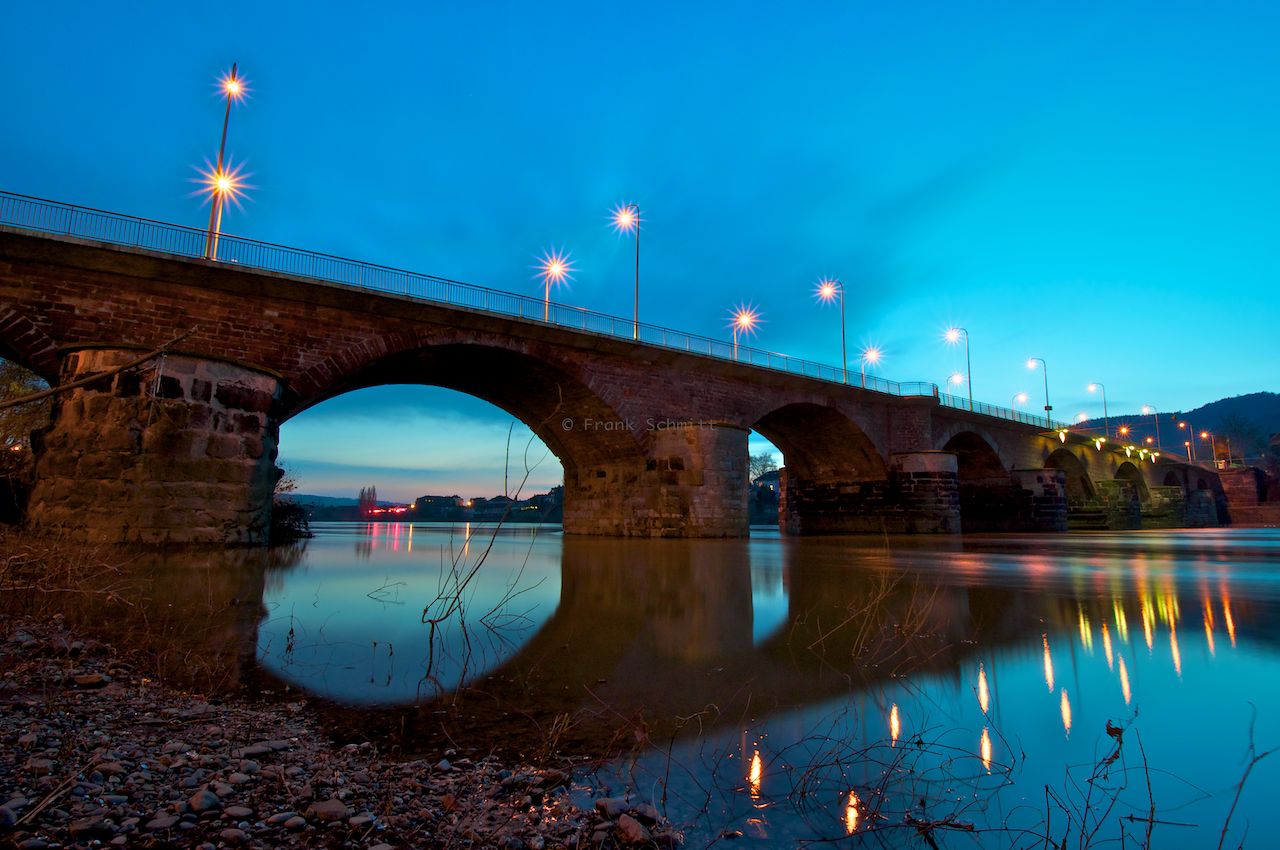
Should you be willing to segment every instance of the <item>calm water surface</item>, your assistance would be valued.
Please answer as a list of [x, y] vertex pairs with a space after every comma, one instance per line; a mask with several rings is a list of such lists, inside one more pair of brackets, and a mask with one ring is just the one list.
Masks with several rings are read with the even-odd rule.
[[[327, 524], [282, 567], [268, 573], [255, 640], [260, 676], [312, 694], [339, 738], [384, 738], [409, 751], [451, 745], [537, 758], [550, 750], [597, 760], [583, 780], [595, 790], [650, 799], [686, 829], [687, 847], [703, 847], [728, 830], [740, 845], [766, 847], [838, 840], [846, 846], [928, 846], [921, 829], [942, 847], [1041, 847], [1045, 833], [1076, 846], [1143, 846], [1153, 805], [1152, 847], [1215, 847], [1254, 743], [1259, 753], [1280, 744], [1280, 535], [1275, 529], [944, 538], [784, 538], [760, 528], [746, 541], [627, 541], [563, 537], [557, 527]], [[1236, 805], [1226, 846], [1275, 847], [1270, 809], [1280, 783], [1280, 753], [1256, 765]]]

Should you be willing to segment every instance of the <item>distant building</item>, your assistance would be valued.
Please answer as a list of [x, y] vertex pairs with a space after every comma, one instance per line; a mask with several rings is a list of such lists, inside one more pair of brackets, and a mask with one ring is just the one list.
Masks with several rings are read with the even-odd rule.
[[754, 487], [768, 490], [776, 493], [779, 489], [780, 483], [780, 470], [775, 469], [758, 476], [752, 483]]
[[428, 520], [464, 520], [468, 518], [470, 502], [457, 495], [448, 496], [424, 495], [414, 500], [413, 507], [415, 519]]

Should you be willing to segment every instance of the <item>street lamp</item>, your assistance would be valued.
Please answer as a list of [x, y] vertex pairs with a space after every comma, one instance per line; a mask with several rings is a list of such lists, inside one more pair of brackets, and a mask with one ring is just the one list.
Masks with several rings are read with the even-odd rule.
[[[957, 387], [965, 383], [966, 378], [962, 373], [954, 372], [947, 377], [947, 384]], [[970, 411], [972, 408], [972, 404], [970, 399]]]
[[1212, 456], [1215, 463], [1217, 462], [1216, 441], [1215, 435], [1207, 431], [1200, 431], [1200, 439], [1203, 440], [1208, 439], [1211, 443]]
[[216, 259], [218, 237], [223, 206], [227, 199], [235, 200], [240, 187], [238, 174], [224, 169], [225, 149], [230, 111], [233, 101], [238, 101], [247, 95], [248, 89], [246, 81], [237, 74], [237, 64], [233, 63], [230, 72], [219, 80], [219, 89], [227, 98], [218, 156], [213, 172], [206, 177], [211, 191], [211, 204], [210, 219], [206, 238], [205, 255], [206, 259]]
[[874, 346], [869, 346], [863, 350], [860, 358], [861, 362], [861, 387], [865, 389], [866, 383], [866, 367], [868, 363], [876, 364], [880, 361], [882, 354], [880, 350]]
[[954, 343], [958, 342], [960, 335], [963, 334], [965, 343], [966, 363], [966, 380], [968, 383], [969, 411], [973, 411], [973, 393], [971, 381], [971, 361], [970, 356], [969, 333], [965, 328], [956, 326], [951, 328], [946, 331], [945, 338], [949, 343]]
[[1142, 405], [1141, 412], [1145, 415], [1152, 415], [1155, 428], [1155, 440], [1158, 451], [1161, 447], [1160, 442], [1159, 415], [1158, 411], [1151, 405]]
[[1107, 408], [1106, 392], [1105, 385], [1099, 382], [1089, 383], [1087, 388], [1090, 393], [1100, 391], [1102, 397], [1104, 409], [1104, 435], [1110, 435], [1109, 420], [1109, 414]]
[[1029, 398], [1028, 394], [1024, 391], [1020, 391], [1012, 397], [1012, 408], [1015, 410], [1018, 404], [1025, 404], [1028, 402]]
[[1034, 370], [1038, 361], [1043, 371], [1044, 383], [1046, 421], [1050, 426], [1052, 422], [1051, 415], [1052, 407], [1049, 400], [1049, 395], [1047, 377], [1047, 365], [1042, 358], [1033, 357], [1028, 359], [1026, 364], [1028, 369]]
[[733, 338], [733, 360], [738, 360], [738, 334], [749, 335], [754, 333], [761, 320], [758, 312], [752, 305], [740, 305], [731, 312], [731, 323]]
[[[1187, 432], [1189, 436], [1193, 436], [1195, 432], [1194, 427], [1187, 421], [1179, 421], [1177, 427]], [[1189, 459], [1195, 460], [1195, 448], [1194, 441], [1184, 441], [1184, 445], [1187, 446]]]
[[841, 356], [843, 383], [848, 384], [845, 330], [844, 290], [842, 284], [838, 279], [824, 278], [817, 283], [816, 297], [825, 303], [829, 303], [834, 299], [838, 299], [840, 310], [841, 336]]
[[558, 250], [544, 252], [537, 267], [544, 284], [544, 323], [549, 321], [549, 302], [550, 291], [553, 284], [559, 285], [571, 278], [572, 266], [567, 253], [563, 253]]
[[612, 212], [614, 227], [619, 232], [635, 231], [635, 282], [633, 324], [633, 339], [639, 340], [638, 308], [639, 302], [640, 235], [640, 209], [637, 203], [628, 203], [617, 206]]

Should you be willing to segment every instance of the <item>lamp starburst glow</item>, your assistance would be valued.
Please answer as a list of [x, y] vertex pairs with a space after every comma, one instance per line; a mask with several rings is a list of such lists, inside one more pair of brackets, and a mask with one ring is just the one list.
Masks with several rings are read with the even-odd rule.
[[240, 100], [246, 98], [250, 91], [248, 81], [237, 73], [234, 65], [230, 72], [219, 78], [215, 86], [217, 95], [221, 97], [225, 96], [233, 100]]
[[216, 204], [230, 202], [242, 209], [242, 201], [247, 198], [247, 190], [254, 188], [245, 181], [250, 175], [243, 171], [243, 165], [234, 165], [229, 162], [221, 169], [207, 161], [205, 167], [196, 169], [200, 176], [192, 180], [201, 186], [192, 194], [204, 196]]
[[628, 232], [638, 229], [640, 222], [639, 210], [637, 204], [627, 203], [615, 207], [610, 214], [614, 228], [619, 232]]
[[[970, 335], [966, 328], [959, 326], [951, 326], [944, 332], [944, 339], [950, 344], [957, 344], [963, 335], [965, 345], [966, 365], [963, 382], [968, 383], [968, 399], [970, 412], [973, 408], [972, 365], [970, 353]], [[952, 382], [958, 384], [962, 382]]]
[[733, 359], [737, 361], [738, 351], [738, 340], [739, 334], [746, 336], [753, 334], [762, 321], [759, 311], [753, 305], [742, 303], [733, 308], [730, 314], [730, 323], [733, 339]]
[[538, 271], [538, 277], [542, 277], [544, 288], [544, 321], [549, 321], [549, 314], [550, 292], [553, 285], [560, 285], [573, 278], [571, 273], [575, 270], [567, 253], [554, 249], [543, 253], [535, 267]]
[[237, 201], [237, 183], [235, 169], [231, 168], [225, 157], [227, 134], [232, 103], [247, 97], [248, 87], [246, 82], [238, 73], [237, 66], [234, 62], [229, 72], [217, 81], [217, 96], [226, 100], [220, 143], [216, 163], [211, 169], [210, 181], [212, 190], [210, 197], [212, 201], [205, 243], [205, 257], [212, 260], [217, 258], [222, 211], [226, 200]]
[[873, 364], [879, 363], [882, 357], [882, 353], [878, 347], [874, 346], [868, 346], [863, 351], [860, 358], [861, 364], [861, 385], [864, 389], [866, 385], [866, 367], [868, 363]]
[[964, 383], [965, 379], [964, 374], [957, 372], [950, 374], [948, 381], [952, 385], [958, 386]]
[[841, 370], [843, 383], [848, 383], [845, 327], [843, 284], [837, 279], [823, 276], [817, 283], [815, 294], [819, 301], [826, 303], [838, 300], [840, 311], [841, 335]]

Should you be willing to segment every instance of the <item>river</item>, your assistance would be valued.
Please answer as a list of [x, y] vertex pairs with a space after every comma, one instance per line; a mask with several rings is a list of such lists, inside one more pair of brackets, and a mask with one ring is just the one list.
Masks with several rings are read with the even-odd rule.
[[217, 653], [242, 665], [235, 677], [269, 693], [303, 693], [339, 741], [375, 740], [400, 752], [458, 751], [535, 760], [573, 759], [581, 790], [644, 798], [685, 829], [687, 848], [732, 839], [741, 847], [784, 847], [835, 841], [858, 846], [1043, 847], [1045, 834], [1072, 846], [1214, 847], [1230, 815], [1227, 846], [1270, 846], [1269, 806], [1280, 786], [1280, 754], [1250, 763], [1280, 741], [1280, 529], [1252, 529], [946, 537], [783, 537], [764, 527], [747, 539], [645, 541], [566, 537], [554, 525], [318, 524], [316, 537], [284, 552], [158, 563], [155, 576], [172, 584], [176, 621], [184, 599], [234, 596], [239, 614], [199, 633], [216, 636]]

